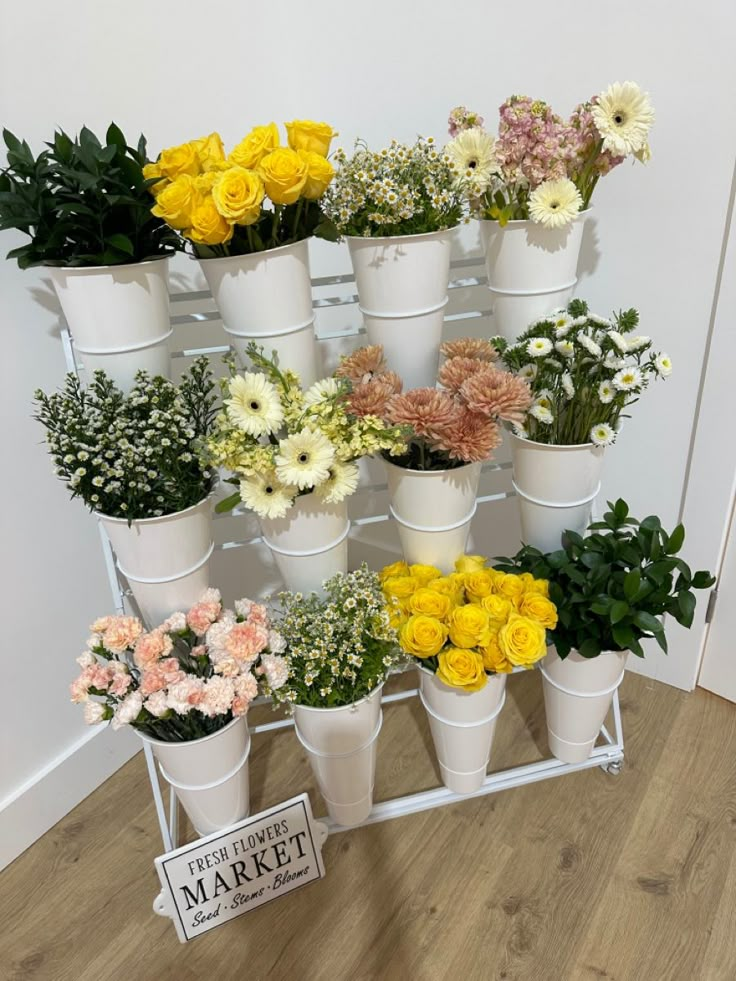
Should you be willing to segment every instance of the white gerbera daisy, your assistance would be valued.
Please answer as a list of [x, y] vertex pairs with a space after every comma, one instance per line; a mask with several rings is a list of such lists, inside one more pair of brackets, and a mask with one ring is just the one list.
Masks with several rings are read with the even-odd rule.
[[600, 403], [607, 404], [611, 402], [615, 396], [615, 390], [610, 381], [602, 381], [598, 388], [598, 396]]
[[522, 367], [517, 373], [518, 377], [522, 378], [528, 381], [533, 381], [537, 375], [538, 369], [536, 364], [531, 363]]
[[302, 490], [321, 484], [330, 478], [330, 470], [335, 460], [335, 449], [329, 439], [320, 431], [305, 427], [300, 432], [287, 437], [279, 442], [279, 448], [275, 457], [276, 475], [282, 483], [294, 485]]
[[640, 335], [627, 338], [627, 347], [628, 351], [637, 351], [643, 349], [651, 344], [651, 337], [644, 335]]
[[237, 427], [253, 437], [257, 437], [275, 432], [283, 422], [284, 414], [276, 387], [263, 375], [258, 373], [247, 372], [233, 378], [229, 384], [230, 397], [224, 401], [229, 420]]
[[304, 406], [310, 407], [321, 403], [335, 397], [340, 391], [342, 386], [339, 380], [335, 378], [326, 378], [314, 383], [304, 394]]
[[603, 149], [620, 156], [641, 152], [647, 144], [648, 133], [654, 121], [654, 111], [648, 95], [636, 83], [628, 81], [623, 83], [614, 83], [604, 92], [600, 94], [592, 107], [593, 122], [603, 139]]
[[529, 414], [539, 422], [546, 425], [551, 424], [554, 420], [553, 412], [547, 406], [537, 403], [529, 409]]
[[597, 446], [607, 446], [613, 443], [616, 437], [616, 433], [609, 424], [605, 423], [594, 425], [590, 432], [590, 440]]
[[607, 334], [621, 353], [626, 353], [629, 348], [627, 339], [619, 331], [611, 331]]
[[577, 341], [591, 354], [595, 357], [601, 357], [602, 351], [599, 345], [594, 340], [581, 332], [577, 336]]
[[240, 494], [242, 502], [260, 517], [273, 519], [284, 517], [292, 505], [296, 492], [295, 488], [286, 486], [278, 480], [274, 472], [263, 474], [256, 474], [240, 481]]
[[529, 215], [532, 221], [536, 222], [548, 228], [558, 228], [563, 227], [571, 222], [579, 212], [582, 205], [582, 198], [575, 184], [567, 178], [545, 181], [533, 190], [529, 197]]
[[629, 391], [640, 387], [642, 383], [642, 376], [640, 370], [635, 367], [624, 367], [615, 374], [612, 380], [614, 387], [619, 391]]
[[552, 343], [549, 339], [541, 337], [536, 337], [529, 340], [526, 346], [526, 350], [529, 355], [533, 357], [541, 357], [550, 353], [553, 349]]
[[566, 358], [572, 358], [574, 355], [574, 346], [572, 342], [568, 340], [560, 340], [555, 343], [555, 350]]
[[345, 463], [335, 460], [330, 468], [330, 474], [327, 480], [316, 488], [316, 493], [327, 503], [338, 503], [354, 493], [357, 487], [359, 479], [359, 470], [356, 464], [351, 462]]
[[575, 388], [569, 371], [562, 374], [561, 382], [566, 398], [569, 400], [573, 399], [575, 395]]
[[668, 377], [672, 371], [672, 362], [668, 355], [662, 352], [654, 361], [655, 367], [658, 373], [662, 377]]
[[493, 173], [499, 169], [494, 150], [494, 137], [479, 127], [473, 127], [459, 133], [457, 137], [448, 143], [445, 148], [445, 153], [460, 180], [470, 182], [475, 193], [482, 192], [489, 184]]

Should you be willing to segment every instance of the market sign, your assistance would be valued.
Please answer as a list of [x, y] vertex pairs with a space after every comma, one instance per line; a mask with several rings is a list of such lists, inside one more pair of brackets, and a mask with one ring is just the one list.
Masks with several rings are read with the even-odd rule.
[[200, 839], [154, 859], [163, 890], [155, 905], [156, 911], [173, 919], [180, 941], [185, 942], [324, 876], [321, 848], [327, 836], [327, 826], [314, 821], [308, 796], [306, 793], [242, 821], [225, 830]]

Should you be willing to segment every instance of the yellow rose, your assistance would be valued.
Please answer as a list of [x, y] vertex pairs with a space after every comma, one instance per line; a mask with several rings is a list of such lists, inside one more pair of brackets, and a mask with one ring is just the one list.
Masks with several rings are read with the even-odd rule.
[[519, 607], [519, 613], [534, 620], [547, 629], [553, 630], [556, 627], [558, 619], [556, 607], [549, 599], [537, 593], [527, 591], [522, 598]]
[[195, 179], [185, 173], [173, 180], [157, 194], [156, 203], [151, 210], [154, 215], [161, 218], [174, 229], [182, 230], [191, 226], [194, 208], [202, 201], [195, 185]]
[[426, 615], [443, 621], [449, 614], [453, 604], [449, 596], [426, 587], [419, 587], [412, 595], [409, 601], [409, 608], [412, 613]]
[[248, 135], [237, 145], [233, 149], [229, 155], [228, 160], [231, 164], [241, 166], [247, 169], [256, 169], [264, 157], [280, 146], [278, 127], [272, 122], [266, 125], [254, 127]]
[[309, 120], [295, 120], [290, 123], [285, 123], [289, 146], [294, 150], [303, 150], [321, 155], [322, 157], [326, 157], [329, 151], [332, 138], [337, 135], [329, 124], [322, 122], [317, 122]]
[[511, 601], [497, 594], [491, 594], [482, 598], [480, 605], [488, 614], [491, 621], [494, 621], [500, 624], [505, 623], [513, 609]]
[[158, 164], [162, 175], [172, 180], [183, 174], [195, 176], [201, 172], [200, 163], [195, 147], [190, 143], [185, 143], [162, 151], [159, 157]]
[[216, 207], [212, 196], [207, 196], [193, 210], [190, 228], [186, 231], [186, 235], [193, 242], [198, 244], [209, 245], [223, 244], [230, 240], [233, 234], [233, 226], [222, 217]]
[[410, 616], [400, 630], [399, 639], [402, 650], [419, 658], [425, 658], [437, 655], [446, 642], [448, 633], [446, 626], [435, 618], [419, 614], [415, 614]]
[[546, 653], [546, 635], [545, 630], [540, 624], [527, 617], [512, 612], [507, 623], [499, 630], [498, 637], [499, 646], [508, 660], [515, 665], [529, 666], [543, 657]]
[[215, 171], [209, 171], [194, 178], [194, 187], [203, 195], [211, 194], [213, 188], [219, 177], [219, 173]]
[[388, 579], [394, 577], [405, 577], [409, 575], [409, 568], [406, 562], [402, 560], [393, 563], [383, 568], [379, 574], [379, 580], [383, 583]]
[[209, 136], [191, 141], [199, 160], [201, 169], [205, 172], [218, 169], [225, 160], [225, 155], [222, 140], [218, 133], [212, 132]]
[[513, 666], [506, 657], [499, 644], [498, 631], [493, 631], [488, 643], [483, 647], [481, 653], [485, 670], [494, 673], [509, 673], [513, 670]]
[[500, 573], [495, 580], [495, 591], [508, 599], [517, 607], [523, 597], [525, 590], [525, 584], [518, 575]]
[[393, 597], [401, 601], [407, 600], [419, 586], [418, 582], [409, 576], [392, 576], [385, 580], [382, 587], [385, 595], [389, 597]]
[[159, 163], [147, 163], [142, 169], [144, 179], [149, 180], [156, 178], [161, 178], [157, 183], [149, 185], [149, 191], [155, 196], [161, 192], [168, 183], [167, 179], [163, 177]]
[[301, 195], [307, 180], [307, 167], [296, 151], [286, 148], [277, 148], [262, 159], [258, 168], [264, 183], [266, 193], [274, 204], [287, 205], [295, 203]]
[[317, 153], [299, 149], [297, 152], [307, 168], [307, 180], [303, 192], [303, 197], [308, 200], [317, 200], [322, 196], [335, 175], [335, 170], [326, 158]]
[[262, 181], [257, 173], [234, 166], [218, 174], [212, 188], [212, 196], [218, 212], [227, 220], [242, 225], [249, 225], [258, 221], [261, 215], [261, 206], [265, 193]]
[[494, 578], [492, 570], [484, 569], [465, 573], [464, 578], [465, 591], [466, 591], [468, 598], [471, 602], [479, 602], [486, 596], [490, 595], [494, 590]]
[[395, 630], [399, 630], [406, 622], [409, 615], [405, 612], [404, 605], [395, 599], [390, 599], [387, 603], [387, 607], [389, 614], [389, 622], [391, 627]]
[[463, 577], [456, 574], [451, 575], [430, 580], [426, 583], [426, 587], [449, 597], [453, 605], [458, 605], [464, 602], [464, 590], [462, 581]]
[[458, 573], [476, 572], [484, 569], [487, 561], [486, 557], [479, 555], [463, 555], [455, 561], [455, 568]]
[[431, 580], [442, 576], [441, 570], [433, 566], [424, 564], [415, 563], [409, 566], [409, 574], [422, 585], [424, 585]]
[[451, 642], [460, 648], [482, 647], [487, 643], [491, 632], [490, 622], [488, 613], [475, 603], [454, 608], [448, 619], [449, 635]]
[[535, 593], [549, 599], [549, 581], [542, 579], [535, 579], [532, 577], [530, 582], [527, 582], [525, 588], [527, 593]]
[[477, 691], [486, 686], [487, 679], [481, 655], [474, 651], [455, 647], [450, 647], [439, 655], [438, 662], [437, 677], [446, 684], [452, 687], [462, 688], [467, 691]]

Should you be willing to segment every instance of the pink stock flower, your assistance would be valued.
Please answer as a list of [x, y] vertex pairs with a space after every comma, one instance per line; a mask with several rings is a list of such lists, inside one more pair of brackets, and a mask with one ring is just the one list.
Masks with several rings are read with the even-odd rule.
[[268, 630], [262, 623], [249, 621], [242, 623], [238, 623], [231, 630], [225, 642], [225, 649], [228, 654], [240, 662], [250, 663], [256, 658], [258, 654], [266, 648], [268, 643]]
[[150, 667], [162, 658], [167, 657], [173, 648], [173, 643], [168, 634], [163, 632], [162, 627], [151, 632], [140, 636], [135, 645], [133, 657], [136, 666], [143, 670]]
[[137, 618], [124, 616], [110, 617], [102, 636], [102, 642], [105, 648], [113, 653], [122, 653], [133, 646], [143, 631], [142, 623]]
[[484, 123], [483, 117], [463, 106], [457, 106], [450, 112], [448, 120], [448, 130], [449, 134], [453, 139], [462, 131], [472, 128], [482, 128]]

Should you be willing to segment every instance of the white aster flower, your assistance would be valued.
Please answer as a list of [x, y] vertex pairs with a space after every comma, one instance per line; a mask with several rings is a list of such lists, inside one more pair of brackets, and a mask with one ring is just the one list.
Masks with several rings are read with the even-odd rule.
[[605, 423], [594, 425], [590, 432], [590, 440], [597, 446], [607, 446], [613, 443], [616, 437], [616, 433], [609, 424]]
[[494, 150], [494, 137], [479, 127], [473, 127], [459, 133], [457, 137], [448, 143], [445, 148], [445, 153], [459, 178], [470, 181], [474, 190], [481, 191], [487, 187], [493, 174], [498, 168]]
[[558, 339], [564, 338], [574, 323], [570, 317], [566, 314], [560, 314], [554, 318], [553, 323], [555, 330], [555, 334]]
[[575, 395], [575, 389], [570, 372], [564, 372], [561, 378], [562, 385], [566, 398], [569, 400], [573, 399]]
[[627, 391], [641, 387], [642, 383], [642, 376], [640, 370], [635, 367], [624, 367], [617, 372], [612, 379], [614, 387], [619, 391]]
[[651, 344], [651, 337], [644, 335], [637, 335], [639, 336], [627, 337], [627, 348], [629, 352], [641, 350]]
[[626, 366], [626, 359], [617, 357], [615, 355], [612, 351], [609, 351], [604, 361], [604, 366], [609, 369], [615, 371]]
[[593, 121], [603, 140], [603, 149], [619, 157], [638, 152], [644, 155], [649, 131], [654, 121], [654, 111], [648, 95], [636, 83], [628, 81], [623, 83], [615, 82], [608, 89], [599, 95], [592, 107]]
[[524, 366], [518, 371], [517, 376], [528, 381], [534, 380], [537, 374], [538, 369], [536, 364], [531, 363]]
[[346, 463], [335, 460], [330, 467], [330, 477], [316, 488], [316, 493], [327, 503], [338, 503], [354, 493], [357, 487], [359, 479], [359, 470], [356, 464], [351, 462]]
[[574, 346], [572, 342], [568, 340], [560, 340], [555, 343], [555, 350], [566, 358], [572, 358], [574, 355]]
[[554, 417], [549, 407], [539, 403], [535, 403], [529, 410], [529, 414], [542, 424], [549, 425], [554, 421]]
[[296, 487], [284, 485], [277, 477], [273, 471], [263, 474], [256, 474], [243, 479], [240, 483], [240, 494], [242, 502], [260, 517], [273, 519], [284, 517], [292, 505], [296, 494]]
[[558, 228], [563, 227], [571, 222], [579, 212], [583, 202], [580, 193], [574, 183], [567, 178], [545, 181], [533, 190], [529, 197], [529, 215], [532, 220], [548, 228]]
[[615, 396], [615, 390], [610, 381], [602, 381], [598, 388], [598, 396], [600, 403], [607, 404], [611, 402]]
[[626, 353], [629, 348], [627, 339], [619, 331], [611, 331], [607, 334], [621, 353]]
[[239, 375], [232, 379], [229, 385], [230, 398], [224, 401], [230, 422], [249, 435], [256, 437], [273, 433], [277, 430], [283, 421], [284, 415], [276, 387], [262, 374], [247, 372], [242, 376]]
[[576, 339], [589, 353], [598, 358], [602, 356], [602, 351], [599, 345], [594, 340], [583, 333], [579, 332]]
[[287, 437], [279, 442], [279, 448], [275, 458], [276, 468], [276, 475], [282, 483], [294, 485], [302, 490], [316, 486], [328, 480], [330, 476], [330, 469], [335, 461], [335, 449], [329, 439], [320, 431], [306, 427], [298, 433]]
[[524, 439], [528, 439], [529, 435], [528, 430], [522, 425], [516, 423], [512, 423], [512, 429], [513, 433], [518, 437]]
[[654, 361], [655, 367], [658, 373], [662, 377], [668, 377], [672, 371], [672, 362], [668, 355], [662, 352]]
[[310, 407], [321, 403], [336, 396], [341, 389], [341, 384], [339, 380], [335, 378], [326, 378], [314, 383], [306, 392], [304, 396], [304, 406]]
[[543, 337], [539, 337], [535, 338], [531, 338], [526, 345], [526, 350], [529, 355], [533, 357], [541, 357], [550, 353], [553, 348], [552, 342], [548, 339]]

